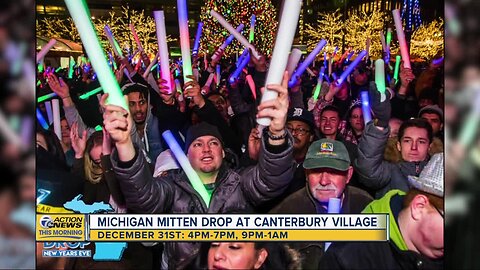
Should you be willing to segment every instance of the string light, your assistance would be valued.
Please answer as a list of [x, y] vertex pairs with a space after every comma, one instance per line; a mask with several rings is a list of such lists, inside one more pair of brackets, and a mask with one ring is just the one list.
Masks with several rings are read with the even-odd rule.
[[427, 25], [422, 25], [416, 29], [412, 36], [411, 41], [410, 54], [417, 57], [427, 60], [431, 59], [440, 51], [444, 50], [444, 21], [440, 18], [433, 21]]

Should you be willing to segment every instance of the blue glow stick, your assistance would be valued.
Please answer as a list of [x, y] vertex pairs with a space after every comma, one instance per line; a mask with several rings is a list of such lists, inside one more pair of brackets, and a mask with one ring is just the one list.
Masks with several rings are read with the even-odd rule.
[[202, 182], [200, 178], [191, 165], [187, 157], [175, 139], [173, 135], [170, 130], [168, 130], [164, 132], [163, 131], [162, 135], [179, 164], [187, 176], [193, 188], [197, 191], [204, 202], [209, 208], [210, 200], [210, 196]]
[[39, 108], [37, 108], [36, 111], [36, 115], [37, 119], [41, 125], [45, 130], [48, 130], [49, 128], [49, 126], [47, 122], [43, 116]]
[[256, 16], [254, 15], [252, 15], [250, 22], [250, 27], [249, 38], [249, 42], [253, 42], [254, 38], [254, 31], [256, 19]]
[[247, 55], [243, 58], [242, 62], [232, 74], [229, 79], [230, 83], [234, 83], [235, 81], [241, 73], [243, 69], [247, 65], [250, 60], [250, 55], [247, 50]]
[[314, 60], [317, 55], [323, 48], [326, 44], [326, 40], [322, 39], [317, 45], [314, 49], [301, 64], [300, 64], [292, 75], [288, 85], [290, 88], [294, 86], [297, 80], [297, 76], [301, 76], [306, 69]]
[[52, 106], [50, 101], [46, 101], [44, 105], [45, 105], [46, 110], [47, 114], [47, 118], [49, 125], [53, 123], [53, 117]]
[[236, 63], [237, 68], [241, 63], [242, 63], [244, 58], [246, 57], [249, 52], [248, 53], [248, 49], [245, 49], [241, 55], [238, 59]]
[[217, 87], [220, 83], [221, 75], [221, 68], [219, 64], [217, 64], [216, 67], [216, 79]]
[[200, 40], [202, 34], [203, 22], [199, 22], [198, 25], [196, 34], [194, 44], [192, 51], [192, 55], [197, 55], [198, 53], [199, 48]]
[[341, 75], [339, 79], [337, 80], [336, 80], [338, 85], [342, 84], [348, 76], [352, 73], [354, 69], [362, 60], [367, 54], [367, 52], [368, 51], [364, 50], [360, 52], [355, 59], [347, 68]]
[[327, 68], [327, 63], [328, 65], [327, 60], [328, 62], [327, 56], [327, 52], [324, 52], [324, 66], [326, 70]]
[[[339, 214], [341, 211], [341, 200], [338, 198], [329, 198], [327, 212], [333, 214]], [[325, 250], [327, 250], [331, 244], [331, 242], [326, 242], [325, 245]]]
[[348, 63], [353, 55], [354, 55], [354, 51], [351, 51], [347, 57], [345, 61], [345, 63]]
[[361, 99], [363, 116], [365, 125], [372, 120], [372, 117], [369, 102], [369, 96], [367, 91], [362, 91], [361, 94]]

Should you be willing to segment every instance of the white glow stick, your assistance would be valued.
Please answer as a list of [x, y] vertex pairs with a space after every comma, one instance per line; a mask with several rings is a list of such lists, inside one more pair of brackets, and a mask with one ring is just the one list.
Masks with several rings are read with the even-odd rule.
[[51, 125], [53, 122], [53, 117], [51, 101], [46, 101], [44, 104], [46, 109], [47, 115], [48, 124]]
[[[172, 93], [174, 89], [171, 89], [172, 84], [171, 80], [169, 60], [169, 54], [166, 36], [165, 22], [164, 11], [154, 11], [154, 15], [156, 28], [157, 39], [159, 48], [158, 55], [160, 58], [161, 78], [168, 82], [165, 84], [169, 87], [167, 90], [168, 93]], [[147, 68], [147, 71], [150, 71], [151, 68]]]
[[54, 130], [55, 133], [59, 139], [60, 140], [62, 140], [61, 130], [60, 115], [60, 111], [59, 100], [57, 99], [52, 99], [53, 120]]
[[[151, 61], [149, 65], [146, 69], [142, 77], [146, 79], [148, 76], [153, 66], [157, 63], [158, 59], [158, 54], [160, 53], [157, 53], [157, 54]], [[162, 78], [163, 80], [163, 77]]]
[[[265, 90], [262, 96], [261, 102], [276, 99], [279, 94], [275, 91], [269, 90], [267, 86], [270, 84], [280, 84], [285, 71], [288, 59], [288, 55], [291, 49], [299, 18], [302, 1], [300, 0], [285, 0], [279, 25], [276, 39], [269, 70], [268, 71], [265, 84]], [[270, 126], [271, 118], [257, 118], [257, 124], [264, 126]]]
[[213, 10], [211, 10], [210, 13], [213, 17], [217, 19], [219, 23], [233, 35], [244, 47], [249, 48], [251, 49], [254, 57], [258, 59], [260, 56], [253, 45], [249, 43], [247, 39], [242, 35], [235, 30], [236, 29], [226, 21], [220, 14]]
[[302, 53], [300, 49], [296, 48], [293, 48], [291, 52], [288, 59], [287, 66], [286, 70], [287, 69], [289, 76], [289, 81], [291, 77], [301, 57]]
[[[233, 41], [234, 37], [233, 35], [230, 35], [224, 42], [214, 53], [212, 57], [212, 61], [217, 61], [218, 59], [223, 53], [222, 51], [224, 51], [229, 44]], [[244, 24], [240, 24], [235, 30], [239, 33], [243, 30], [244, 26]]]
[[310, 76], [315, 77], [316, 77], [315, 73], [309, 68], [307, 66], [306, 70], [309, 74]]
[[385, 37], [383, 31], [380, 31], [379, 33], [382, 46], [383, 52], [386, 52], [387, 48], [386, 50], [386, 44]]
[[215, 74], [216, 73], [210, 73], [210, 74], [204, 86], [205, 87], [210, 87], [212, 82], [213, 82]]
[[57, 41], [55, 39], [51, 39], [40, 51], [37, 55], [36, 58], [36, 63], [39, 63], [45, 56], [53, 47], [56, 43]]
[[[340, 213], [341, 207], [341, 200], [338, 198], [329, 198], [328, 207], [327, 213], [337, 214]], [[326, 242], [325, 245], [325, 249], [326, 251], [331, 244], [331, 242]]]
[[392, 11], [394, 21], [397, 34], [397, 38], [399, 42], [401, 55], [402, 59], [404, 62], [404, 68], [406, 68], [411, 69], [410, 58], [406, 41], [403, 29], [402, 22], [400, 15], [400, 10], [396, 9]]

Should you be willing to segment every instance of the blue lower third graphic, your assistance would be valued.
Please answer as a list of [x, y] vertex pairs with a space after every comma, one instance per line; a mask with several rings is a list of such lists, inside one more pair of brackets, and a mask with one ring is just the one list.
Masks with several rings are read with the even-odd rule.
[[96, 251], [93, 257], [94, 260], [99, 261], [119, 261], [122, 257], [124, 251], [127, 247], [127, 243], [122, 242], [118, 242], [98, 243], [99, 242], [95, 243], [95, 247]]

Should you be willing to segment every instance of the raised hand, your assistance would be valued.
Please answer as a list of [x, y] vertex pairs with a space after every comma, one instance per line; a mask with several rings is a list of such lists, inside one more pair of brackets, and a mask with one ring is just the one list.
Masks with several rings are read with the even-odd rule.
[[369, 89], [369, 97], [372, 111], [374, 112], [375, 117], [377, 120], [376, 126], [378, 127], [387, 128], [391, 115], [390, 92], [385, 90], [386, 99], [382, 103], [380, 93], [377, 89], [375, 82], [371, 81]]
[[201, 108], [205, 105], [205, 101], [201, 93], [201, 88], [197, 81], [196, 81], [192, 75], [190, 75], [186, 76], [192, 80], [184, 84], [184, 96], [188, 98], [192, 98], [193, 103]]
[[258, 155], [260, 150], [261, 142], [260, 134], [258, 128], [254, 127], [256, 128], [252, 128], [248, 140], [248, 151], [249, 157], [253, 160], [258, 160]]
[[70, 130], [70, 134], [71, 144], [73, 149], [75, 153], [75, 158], [78, 159], [83, 158], [86, 147], [87, 137], [87, 132], [88, 131], [84, 130], [81, 137], [79, 136], [78, 131], [78, 125], [76, 121], [75, 123], [73, 123], [71, 128]]
[[58, 78], [55, 74], [51, 73], [47, 74], [48, 83], [53, 92], [54, 92], [62, 99], [70, 96], [69, 90], [69, 86], [66, 84], [62, 78]]

